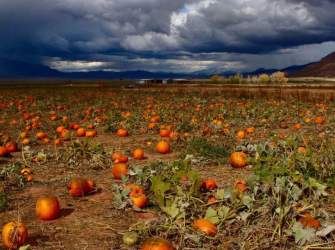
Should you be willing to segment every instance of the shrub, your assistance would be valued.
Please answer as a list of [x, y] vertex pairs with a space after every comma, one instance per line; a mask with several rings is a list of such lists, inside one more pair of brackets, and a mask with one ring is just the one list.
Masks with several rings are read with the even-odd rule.
[[235, 84], [240, 84], [244, 82], [244, 80], [243, 76], [239, 73], [238, 73], [233, 76], [231, 76], [229, 80], [230, 80], [230, 83]]
[[286, 76], [284, 72], [282, 72], [278, 71], [278, 72], [273, 73], [270, 78], [271, 78], [271, 82], [276, 83], [282, 84], [286, 84], [288, 82], [288, 78]]
[[214, 83], [219, 83], [224, 81], [224, 77], [223, 77], [219, 75], [213, 75], [210, 79], [211, 82]]
[[260, 75], [259, 74], [258, 81], [259, 82], [265, 84], [265, 83], [269, 83], [270, 81], [270, 76], [268, 74], [264, 73]]

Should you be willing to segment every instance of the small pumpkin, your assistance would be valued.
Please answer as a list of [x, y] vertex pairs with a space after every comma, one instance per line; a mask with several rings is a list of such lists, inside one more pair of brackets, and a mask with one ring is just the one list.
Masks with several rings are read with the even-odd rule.
[[161, 129], [159, 134], [160, 134], [161, 137], [170, 137], [171, 131], [167, 129]]
[[217, 229], [216, 225], [209, 221], [210, 220], [204, 219], [197, 219], [199, 220], [195, 220], [193, 224], [194, 228], [209, 236], [215, 236], [217, 233]]
[[133, 158], [139, 160], [145, 159], [144, 158], [144, 153], [143, 149], [139, 148], [138, 148], [134, 150], [133, 153]]
[[237, 180], [235, 183], [234, 187], [235, 189], [236, 190], [241, 193], [245, 193], [243, 192], [247, 191], [247, 186], [245, 181], [243, 180]]
[[40, 131], [36, 133], [36, 138], [40, 140], [44, 139], [48, 136], [47, 135], [45, 132], [41, 131]]
[[243, 152], [233, 152], [230, 157], [230, 164], [235, 168], [245, 168], [243, 167], [247, 166], [247, 155]]
[[129, 135], [127, 130], [122, 128], [121, 128], [117, 130], [117, 136], [120, 137], [127, 137]]
[[175, 250], [175, 249], [172, 244], [168, 241], [164, 239], [156, 237], [152, 237], [145, 240], [142, 244], [140, 250]]
[[86, 130], [83, 128], [81, 127], [77, 129], [76, 132], [77, 137], [82, 137], [86, 135]]
[[213, 179], [207, 179], [203, 181], [201, 186], [202, 190], [209, 191], [213, 190], [217, 188], [217, 184], [215, 180]]
[[92, 130], [87, 130], [85, 133], [85, 137], [96, 137], [97, 135], [97, 131], [95, 130], [90, 129]]
[[13, 153], [18, 151], [18, 148], [16, 143], [14, 142], [7, 142], [5, 145], [5, 147], [8, 153]]
[[79, 196], [83, 196], [93, 191], [94, 183], [89, 183], [87, 179], [82, 178], [78, 177], [80, 178], [74, 178], [70, 180], [67, 187], [69, 192], [71, 196], [77, 197]]
[[128, 169], [127, 164], [123, 163], [118, 163], [114, 164], [114, 165], [112, 169], [112, 173], [115, 179], [119, 180], [123, 177], [126, 177], [128, 174]]
[[0, 157], [4, 157], [8, 155], [8, 152], [6, 148], [2, 146], [0, 146]]
[[242, 130], [238, 131], [236, 135], [237, 139], [241, 139], [240, 140], [245, 138], [246, 136], [246, 132]]
[[321, 227], [321, 225], [320, 221], [314, 218], [309, 212], [306, 212], [302, 214], [298, 220], [304, 227], [309, 228], [313, 228], [317, 229]]
[[139, 194], [135, 194], [130, 197], [133, 205], [134, 205], [134, 207], [142, 209], [143, 208], [147, 206], [148, 204], [148, 199], [146, 195], [142, 193], [137, 193]]
[[127, 163], [128, 161], [128, 157], [118, 152], [114, 152], [112, 155], [112, 159], [114, 160], [114, 163]]
[[164, 141], [160, 141], [156, 146], [156, 150], [157, 152], [162, 154], [166, 154], [170, 152], [170, 146], [168, 142]]
[[143, 188], [136, 184], [133, 184], [132, 183], [125, 185], [125, 187], [123, 188], [130, 190], [129, 196], [133, 196], [139, 194], [144, 194], [144, 192]]

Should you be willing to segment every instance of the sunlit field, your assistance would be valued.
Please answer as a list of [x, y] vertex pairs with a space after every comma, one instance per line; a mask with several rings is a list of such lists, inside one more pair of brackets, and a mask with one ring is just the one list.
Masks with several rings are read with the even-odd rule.
[[334, 196], [335, 174], [335, 109], [333, 88], [260, 88], [189, 85], [156, 86], [135, 88], [96, 86], [23, 87], [0, 87], [0, 226], [8, 223], [2, 231], [2, 248], [43, 249], [130, 249], [153, 250], [192, 249], [333, 249], [335, 242], [335, 201]]

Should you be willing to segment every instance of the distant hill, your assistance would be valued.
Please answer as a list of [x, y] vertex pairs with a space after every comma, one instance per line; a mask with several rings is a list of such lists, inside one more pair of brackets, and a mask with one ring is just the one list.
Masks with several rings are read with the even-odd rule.
[[19, 61], [4, 59], [0, 59], [0, 78], [21, 78], [42, 77], [59, 77], [63, 74], [61, 72], [51, 69], [48, 67], [43, 65], [30, 63]]
[[[0, 79], [23, 79], [46, 78], [71, 79], [147, 79], [145, 78], [152, 79], [154, 78], [159, 79], [180, 78], [187, 79], [195, 78], [202, 79], [207, 79], [216, 74], [228, 77], [237, 73], [232, 71], [220, 72], [206, 71], [206, 70], [189, 73], [156, 72], [142, 71], [101, 71], [79, 72], [61, 72], [50, 68], [44, 65], [25, 62], [5, 59], [0, 59]], [[335, 53], [333, 53], [321, 60], [320, 62], [303, 65], [296, 65], [281, 69], [269, 69], [261, 68], [251, 72], [241, 72], [242, 75], [247, 76], [259, 75], [263, 73], [271, 74], [279, 70], [285, 72], [290, 76], [314, 76], [335, 77]]]
[[[129, 79], [162, 78], [191, 78], [199, 75], [190, 74], [163, 72], [135, 71], [101, 71], [79, 72], [62, 72], [52, 69], [47, 66], [43, 65], [30, 63], [19, 61], [4, 59], [0, 59], [0, 79], [12, 79], [35, 78], [48, 78], [71, 79]], [[206, 74], [205, 77], [209, 77]]]
[[325, 57], [319, 62], [312, 63], [308, 65], [301, 70], [291, 75], [294, 77], [335, 77], [335, 52], [333, 52]]

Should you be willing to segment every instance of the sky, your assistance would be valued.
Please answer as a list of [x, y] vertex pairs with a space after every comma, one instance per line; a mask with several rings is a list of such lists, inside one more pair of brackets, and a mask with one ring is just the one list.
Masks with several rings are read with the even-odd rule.
[[279, 68], [316, 61], [335, 50], [335, 1], [327, 0], [179, 0], [0, 0], [0, 58], [4, 58], [43, 64], [64, 72], [101, 70], [110, 71], [140, 70], [183, 73], [198, 72], [246, 71], [261, 68]]

